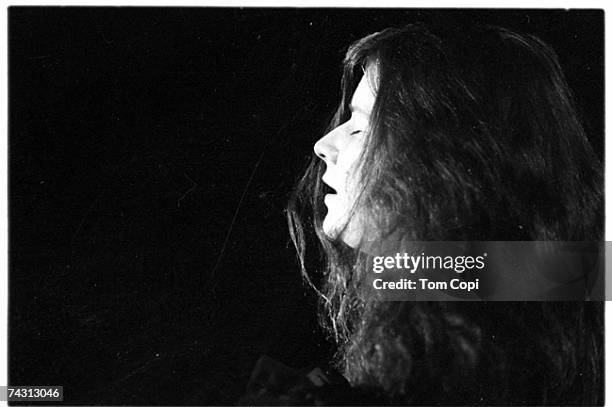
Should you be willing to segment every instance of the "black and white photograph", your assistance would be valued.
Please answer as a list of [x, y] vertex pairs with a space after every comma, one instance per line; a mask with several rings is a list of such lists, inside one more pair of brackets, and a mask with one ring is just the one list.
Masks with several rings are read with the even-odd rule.
[[604, 305], [610, 294], [605, 289], [604, 9], [569, 8], [378, 8], [374, 2], [368, 7], [281, 7], [8, 5], [6, 30], [7, 226], [2, 232], [8, 236], [6, 287], [6, 383], [0, 383], [0, 401], [9, 405], [218, 406], [290, 405], [379, 406], [605, 406]]

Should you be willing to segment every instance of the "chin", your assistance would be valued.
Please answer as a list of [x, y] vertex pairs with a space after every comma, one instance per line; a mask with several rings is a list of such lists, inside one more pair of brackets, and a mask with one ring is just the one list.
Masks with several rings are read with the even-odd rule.
[[339, 234], [338, 228], [334, 227], [334, 226], [333, 222], [329, 221], [326, 217], [322, 225], [322, 229], [325, 235], [329, 238], [333, 240], [337, 239]]
[[329, 239], [334, 240], [340, 240], [349, 246], [355, 248], [359, 245], [360, 238], [360, 234], [355, 232], [354, 228], [349, 227], [343, 227], [341, 222], [336, 221], [326, 218], [323, 223], [322, 228], [323, 232]]

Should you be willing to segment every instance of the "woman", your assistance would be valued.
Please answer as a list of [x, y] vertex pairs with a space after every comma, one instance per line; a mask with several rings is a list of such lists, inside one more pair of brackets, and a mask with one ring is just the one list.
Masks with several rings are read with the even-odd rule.
[[[342, 84], [342, 99], [327, 134], [314, 145], [315, 156], [293, 195], [288, 211], [289, 225], [305, 278], [321, 297], [321, 321], [339, 347], [334, 365], [350, 384], [355, 397], [342, 393], [332, 402], [355, 405], [363, 394], [371, 394], [378, 403], [467, 405], [603, 404], [603, 302], [384, 302], [373, 299], [364, 287], [367, 268], [361, 247], [366, 242], [392, 236], [415, 241], [557, 240], [562, 241], [601, 241], [603, 222], [602, 169], [578, 119], [570, 91], [553, 50], [537, 38], [496, 27], [466, 27], [443, 29], [411, 25], [372, 34], [352, 44], [345, 57]], [[306, 242], [311, 240], [313, 230], [327, 261], [322, 273], [313, 275], [306, 268]]]

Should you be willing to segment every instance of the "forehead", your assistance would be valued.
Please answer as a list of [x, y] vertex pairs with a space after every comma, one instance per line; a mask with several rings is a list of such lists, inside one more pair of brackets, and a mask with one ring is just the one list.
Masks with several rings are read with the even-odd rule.
[[374, 106], [376, 93], [373, 87], [374, 82], [369, 69], [363, 76], [356, 89], [351, 100], [351, 105], [350, 107], [352, 112], [369, 116]]

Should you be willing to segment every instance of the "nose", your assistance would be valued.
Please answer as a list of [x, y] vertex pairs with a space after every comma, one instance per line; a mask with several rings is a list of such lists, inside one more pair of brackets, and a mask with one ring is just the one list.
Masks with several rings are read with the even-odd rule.
[[339, 127], [328, 133], [316, 142], [314, 146], [314, 151], [316, 155], [328, 164], [335, 164], [337, 159], [338, 151], [335, 141]]

